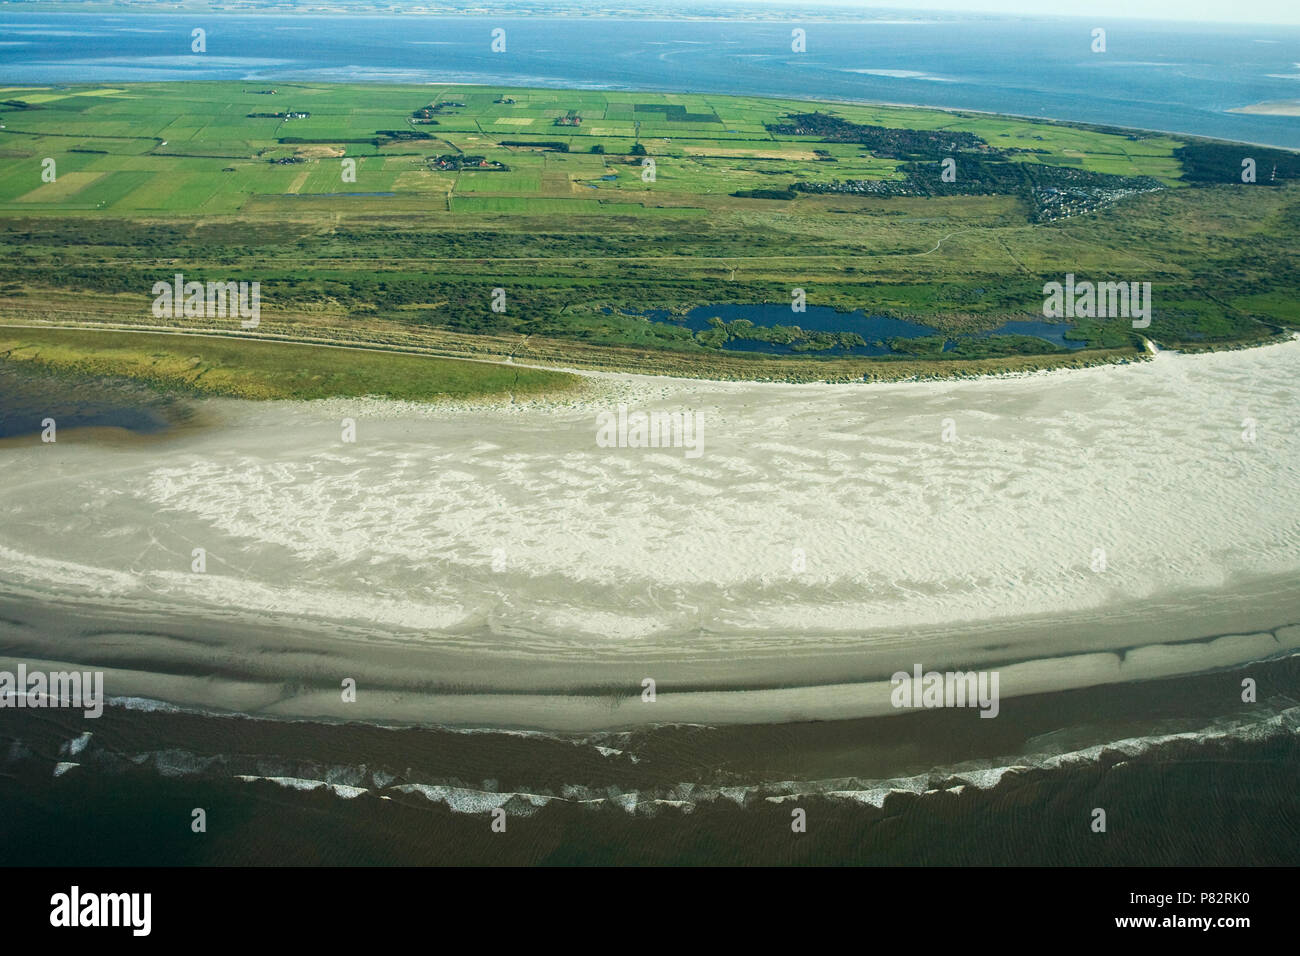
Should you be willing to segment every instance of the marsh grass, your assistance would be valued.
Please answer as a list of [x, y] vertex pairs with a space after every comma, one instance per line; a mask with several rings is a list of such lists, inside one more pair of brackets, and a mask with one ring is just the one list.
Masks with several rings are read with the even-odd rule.
[[0, 360], [23, 368], [76, 377], [107, 376], [127, 378], [163, 391], [260, 400], [376, 396], [401, 400], [422, 401], [512, 395], [534, 395], [572, 387], [578, 378], [566, 373], [406, 354], [232, 338], [48, 328], [44, 329], [0, 329]]

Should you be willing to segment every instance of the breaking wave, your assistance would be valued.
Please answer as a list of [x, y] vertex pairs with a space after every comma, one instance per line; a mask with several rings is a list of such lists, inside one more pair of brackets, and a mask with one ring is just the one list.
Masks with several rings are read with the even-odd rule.
[[[121, 755], [99, 747], [97, 739], [83, 734], [64, 744], [64, 753], [79, 755], [82, 765], [108, 769], [128, 765], [151, 769], [163, 777], [194, 776], [233, 779], [250, 784], [268, 784], [304, 792], [327, 790], [345, 801], [367, 796], [386, 799], [415, 794], [460, 814], [485, 814], [502, 807], [513, 816], [528, 816], [554, 804], [569, 804], [593, 810], [615, 810], [631, 815], [652, 815], [668, 807], [688, 813], [704, 806], [726, 802], [743, 809], [761, 802], [780, 803], [813, 796], [882, 808], [890, 795], [905, 794], [922, 797], [994, 789], [1010, 776], [1037, 771], [1064, 771], [1099, 763], [1111, 756], [1130, 762], [1166, 748], [1207, 745], [1217, 741], [1254, 742], [1300, 734], [1300, 703], [1282, 696], [1271, 703], [1261, 703], [1248, 713], [1214, 718], [1197, 726], [1163, 727], [1151, 733], [1101, 741], [1083, 746], [1049, 746], [1059, 732], [1032, 739], [1026, 753], [935, 768], [924, 772], [878, 779], [854, 776], [741, 784], [693, 781], [635, 789], [574, 784], [551, 787], [501, 789], [496, 780], [413, 780], [395, 767], [322, 763], [282, 756], [238, 754], [203, 754], [172, 748]], [[515, 734], [560, 739], [579, 748], [591, 748], [604, 759], [635, 761], [635, 734], [620, 733], [566, 739], [544, 734]], [[79, 765], [61, 761], [53, 772], [58, 776]]]

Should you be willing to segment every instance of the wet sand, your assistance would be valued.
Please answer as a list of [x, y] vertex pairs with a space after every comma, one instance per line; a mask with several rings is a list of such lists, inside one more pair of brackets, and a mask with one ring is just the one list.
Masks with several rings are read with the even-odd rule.
[[[1300, 624], [1295, 621], [1300, 585], [1291, 578], [1252, 583], [1227, 597], [1214, 593], [1183, 596], [1175, 613], [1175, 601], [1092, 618], [1012, 624], [966, 629], [957, 626], [841, 651], [766, 653], [735, 659], [719, 653], [682, 661], [661, 650], [578, 664], [494, 648], [489, 658], [482, 650], [489, 635], [458, 648], [385, 644], [367, 636], [342, 637], [308, 626], [241, 625], [213, 619], [163, 617], [145, 623], [137, 613], [106, 608], [31, 606], [0, 599], [0, 669], [14, 670], [21, 660], [29, 669], [60, 670], [91, 667], [105, 672], [105, 685], [113, 696], [164, 700], [216, 711], [406, 724], [586, 731], [675, 722], [716, 724], [839, 719], [900, 714], [892, 704], [890, 676], [919, 664], [926, 670], [996, 670], [1003, 699], [1044, 692], [1174, 676], [1284, 656], [1300, 648]], [[356, 700], [344, 700], [340, 688], [345, 677], [357, 682]], [[656, 682], [653, 701], [642, 692], [647, 676]]]

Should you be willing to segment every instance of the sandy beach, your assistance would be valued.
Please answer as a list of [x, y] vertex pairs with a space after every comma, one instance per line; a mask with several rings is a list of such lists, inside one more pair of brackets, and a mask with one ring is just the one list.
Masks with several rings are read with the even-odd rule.
[[[105, 668], [108, 693], [246, 713], [463, 725], [581, 730], [663, 722], [754, 722], [889, 714], [888, 675], [913, 668], [999, 667], [1004, 696], [1189, 673], [1280, 655], [1300, 645], [1300, 439], [1296, 432], [1300, 340], [1258, 349], [1197, 355], [1160, 354], [1149, 362], [984, 380], [861, 386], [745, 384], [595, 374], [583, 399], [427, 407], [371, 400], [304, 403], [205, 402], [202, 427], [180, 428], [167, 440], [61, 434], [56, 444], [11, 438], [0, 453], [8, 516], [0, 530], [0, 632], [8, 657]], [[680, 413], [696, 424], [698, 448], [601, 447], [599, 415], [640, 412]], [[349, 676], [358, 682], [357, 702], [344, 704], [337, 688]], [[655, 702], [641, 700], [643, 679], [656, 681]], [[355, 420], [356, 441], [343, 441], [343, 419]], [[194, 548], [204, 549], [206, 571], [193, 571]]]

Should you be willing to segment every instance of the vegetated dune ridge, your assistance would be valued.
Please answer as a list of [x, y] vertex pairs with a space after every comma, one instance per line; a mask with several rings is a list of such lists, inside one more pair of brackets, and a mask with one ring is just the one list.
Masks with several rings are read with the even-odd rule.
[[[13, 657], [107, 668], [108, 693], [265, 714], [576, 730], [673, 721], [722, 722], [863, 716], [890, 712], [888, 676], [897, 670], [998, 667], [1002, 696], [1191, 672], [1277, 655], [1300, 644], [1300, 440], [1295, 431], [1300, 340], [1261, 349], [1190, 356], [1162, 353], [1149, 363], [998, 379], [871, 386], [801, 386], [602, 377], [608, 398], [434, 407], [362, 400], [268, 404], [212, 403], [224, 424], [159, 443], [11, 443], [0, 456], [10, 513], [0, 533], [0, 634]], [[599, 447], [596, 414], [621, 402], [635, 410], [696, 412], [701, 450]], [[338, 687], [351, 676], [361, 690], [355, 703], [343, 703]], [[341, 441], [341, 418], [356, 418], [357, 442]], [[193, 548], [206, 549], [207, 572], [191, 571]], [[640, 699], [645, 677], [657, 683], [653, 706]]]

